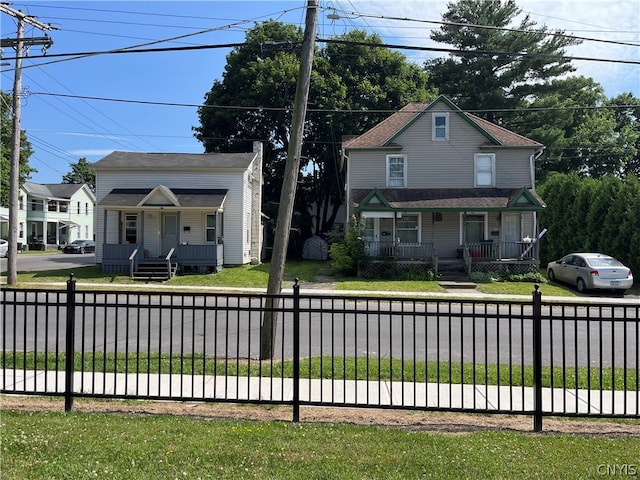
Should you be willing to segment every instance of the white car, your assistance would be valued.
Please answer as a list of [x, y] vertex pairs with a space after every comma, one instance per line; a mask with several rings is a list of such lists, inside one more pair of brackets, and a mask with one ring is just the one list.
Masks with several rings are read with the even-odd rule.
[[0, 239], [0, 257], [5, 258], [3, 257], [7, 257], [8, 253], [8, 241], [4, 239]]
[[551, 262], [547, 265], [547, 275], [550, 281], [561, 281], [575, 286], [580, 293], [590, 289], [605, 289], [623, 292], [633, 286], [633, 277], [631, 269], [627, 267], [614, 257], [600, 253], [572, 253], [559, 260]]

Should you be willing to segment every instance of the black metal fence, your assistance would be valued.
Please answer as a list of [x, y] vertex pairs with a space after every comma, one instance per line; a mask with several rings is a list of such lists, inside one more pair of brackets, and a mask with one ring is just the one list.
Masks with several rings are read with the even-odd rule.
[[[537, 288], [529, 302], [516, 302], [414, 298], [345, 297], [301, 294], [297, 283], [289, 295], [100, 291], [77, 291], [73, 278], [62, 291], [4, 288], [2, 292], [1, 389], [2, 394], [65, 396], [65, 410], [72, 409], [74, 398], [89, 397], [131, 399], [278, 404], [293, 406], [293, 420], [298, 422], [301, 405], [517, 414], [534, 416], [534, 430], [541, 430], [543, 416], [567, 416], [640, 418], [640, 350], [640, 303], [544, 303]], [[274, 319], [273, 327], [266, 332], [266, 317]], [[271, 349], [265, 356], [265, 340]]]

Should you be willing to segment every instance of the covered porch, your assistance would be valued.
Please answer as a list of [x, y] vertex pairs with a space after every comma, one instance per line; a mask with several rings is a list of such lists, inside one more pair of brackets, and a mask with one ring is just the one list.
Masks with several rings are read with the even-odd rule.
[[422, 190], [402, 193], [398, 201], [398, 192], [373, 189], [358, 202], [357, 217], [367, 262], [391, 262], [408, 265], [422, 264], [437, 275], [450, 271], [467, 276], [476, 271], [507, 273], [525, 273], [538, 270], [540, 262], [538, 241], [544, 233], [539, 232], [537, 213], [545, 205], [532, 190], [500, 191], [496, 189], [465, 191]]
[[113, 189], [99, 204], [102, 214], [101, 242], [97, 245], [97, 263], [101, 263], [103, 272], [127, 274], [140, 279], [169, 279], [178, 272], [214, 273], [221, 270], [224, 261], [223, 228], [223, 207], [227, 190], [211, 189], [170, 189], [160, 185], [154, 188], [138, 189]]

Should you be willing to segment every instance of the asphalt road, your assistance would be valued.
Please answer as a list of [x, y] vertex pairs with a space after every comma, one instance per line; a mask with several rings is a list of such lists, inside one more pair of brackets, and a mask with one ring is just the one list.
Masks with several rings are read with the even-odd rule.
[[[43, 271], [87, 266], [91, 265], [95, 265], [95, 253], [85, 254], [64, 254], [59, 251], [54, 253], [30, 254], [19, 254], [17, 260], [17, 268], [19, 272], [24, 272]], [[0, 271], [5, 275], [7, 271], [7, 258], [0, 259]]]

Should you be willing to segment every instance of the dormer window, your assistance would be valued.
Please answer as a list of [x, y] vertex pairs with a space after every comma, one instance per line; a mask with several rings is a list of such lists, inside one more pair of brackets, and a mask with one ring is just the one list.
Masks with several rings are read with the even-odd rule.
[[387, 188], [402, 188], [406, 187], [407, 183], [406, 155], [387, 155]]
[[432, 113], [432, 141], [447, 141], [449, 138], [449, 113]]

